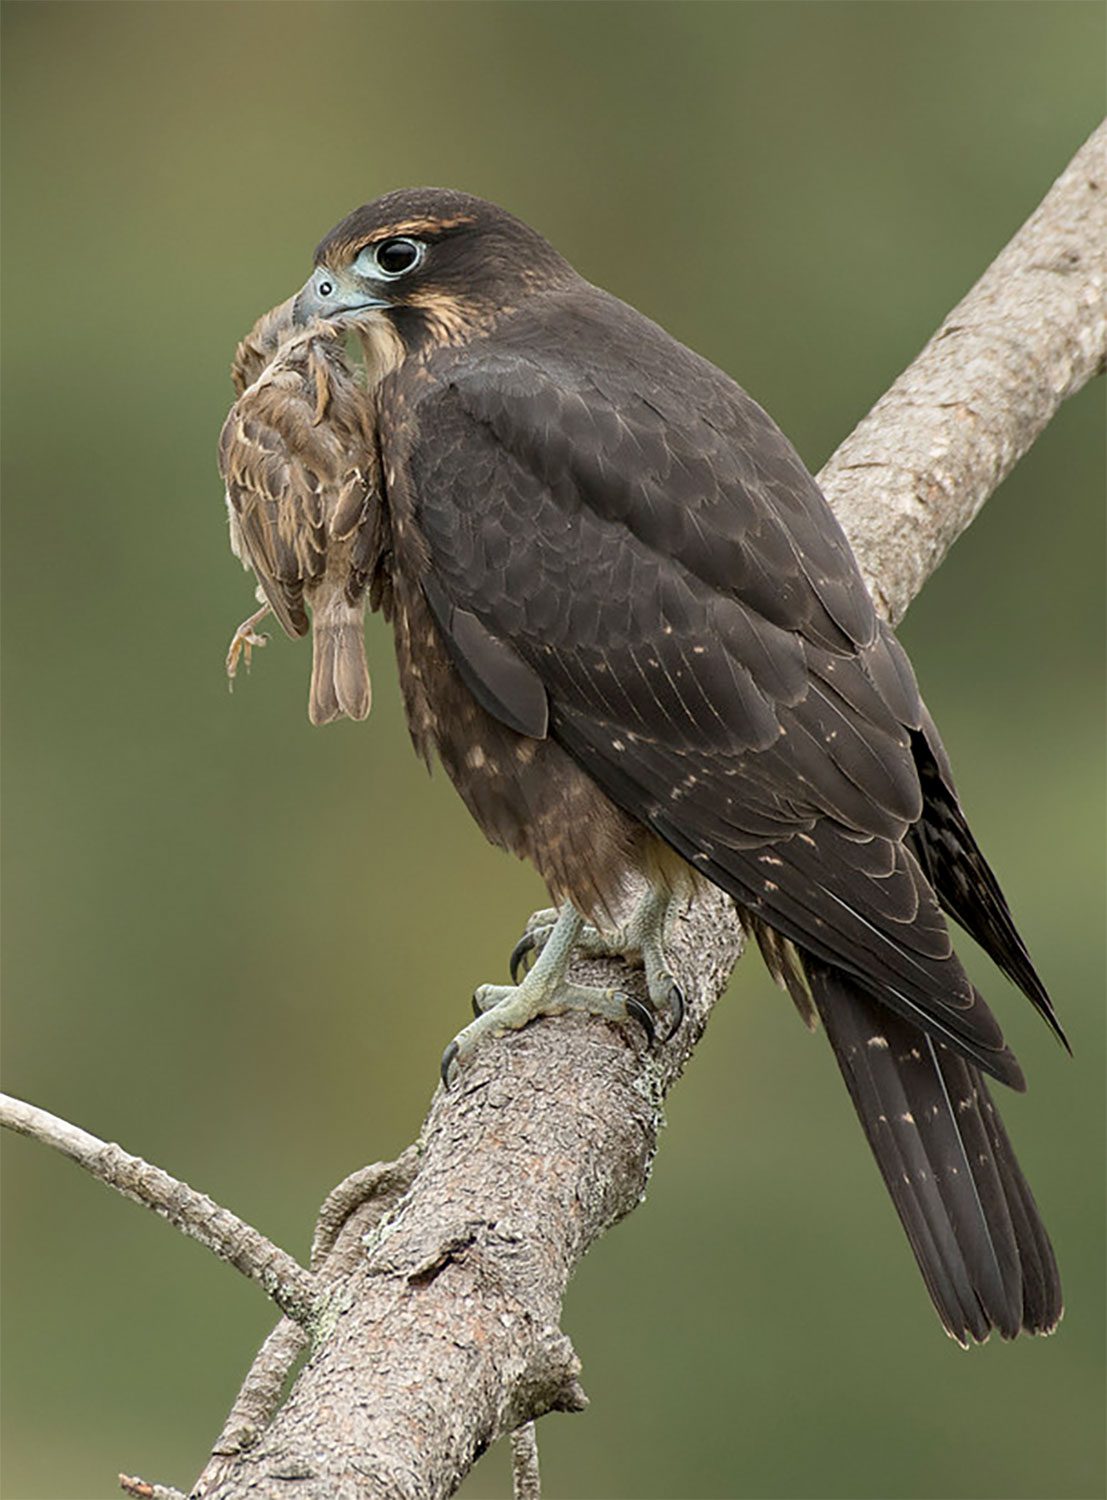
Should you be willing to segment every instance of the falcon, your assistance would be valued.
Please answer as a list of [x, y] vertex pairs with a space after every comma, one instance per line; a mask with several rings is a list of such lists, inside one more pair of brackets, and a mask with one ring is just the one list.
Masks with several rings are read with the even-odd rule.
[[[1061, 1026], [961, 808], [944, 748], [895, 634], [877, 617], [845, 538], [803, 462], [770, 417], [728, 377], [632, 308], [583, 279], [544, 238], [507, 212], [461, 192], [425, 189], [394, 192], [354, 211], [321, 241], [310, 280], [257, 342], [270, 363], [239, 398], [223, 440], [239, 546], [286, 630], [306, 629], [305, 605], [351, 613], [366, 596], [391, 619], [408, 724], [418, 753], [441, 762], [488, 839], [535, 864], [558, 906], [515, 949], [511, 986], [481, 986], [473, 1000], [479, 1016], [446, 1049], [444, 1079], [485, 1038], [543, 1015], [577, 1010], [678, 1026], [683, 1000], [665, 961], [666, 916], [673, 904], [709, 881], [730, 895], [773, 971], [811, 1025], [820, 1020], [943, 1325], [959, 1343], [1051, 1331], [1062, 1314], [1054, 1252], [984, 1080], [1023, 1090], [1025, 1078], [994, 1017], [953, 952], [947, 917], [977, 940], [1064, 1042]], [[568, 958], [578, 948], [621, 953], [643, 964], [651, 1005], [567, 981]], [[311, 360], [319, 358], [351, 408], [329, 468], [303, 454], [334, 434]], [[365, 389], [346, 376], [330, 329], [356, 335], [364, 351]], [[294, 424], [258, 406], [287, 377], [302, 411]], [[326, 709], [356, 714], [363, 700], [333, 693]], [[260, 442], [263, 461], [227, 457]], [[647, 893], [622, 921], [629, 891]]]

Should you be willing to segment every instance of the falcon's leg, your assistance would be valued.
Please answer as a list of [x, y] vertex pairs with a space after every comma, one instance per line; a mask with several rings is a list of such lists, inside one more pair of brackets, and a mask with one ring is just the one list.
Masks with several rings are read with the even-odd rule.
[[564, 976], [584, 922], [570, 903], [565, 905], [546, 937], [536, 963], [519, 984], [510, 986], [483, 985], [475, 992], [473, 1002], [479, 1016], [449, 1044], [442, 1061], [442, 1081], [447, 1084], [453, 1063], [464, 1064], [482, 1037], [522, 1028], [531, 1020], [542, 1015], [557, 1015], [576, 1010], [618, 1021], [638, 1019], [652, 1042], [654, 1030], [651, 1014], [642, 1002], [616, 989], [603, 989], [571, 983]]
[[[605, 933], [590, 925], [584, 925], [575, 943], [576, 950], [586, 957], [621, 957], [630, 964], [644, 969], [650, 1001], [655, 1012], [669, 1014], [668, 1035], [672, 1035], [680, 1025], [685, 1007], [683, 994], [668, 966], [664, 951], [664, 940], [673, 897], [664, 887], [650, 885], [626, 923], [611, 933]], [[543, 952], [553, 932], [556, 911], [537, 912], [510, 957], [511, 976], [517, 983], [529, 954]]]
[[270, 614], [270, 606], [266, 604], [240, 624], [233, 636], [226, 657], [226, 673], [232, 687], [238, 669], [239, 657], [244, 655], [246, 667], [250, 669], [253, 648], [264, 646], [268, 639], [267, 635], [258, 633], [254, 628]]

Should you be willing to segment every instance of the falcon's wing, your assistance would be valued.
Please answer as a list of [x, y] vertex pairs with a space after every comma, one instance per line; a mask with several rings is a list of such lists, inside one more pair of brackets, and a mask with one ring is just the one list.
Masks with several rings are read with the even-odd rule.
[[548, 707], [549, 730], [611, 797], [765, 922], [1003, 1080], [1021, 1087], [1022, 1075], [991, 1014], [957, 961], [936, 898], [908, 842], [923, 805], [911, 743], [925, 717], [907, 658], [876, 618], [843, 535], [797, 455], [765, 413], [721, 373], [615, 300], [596, 292], [594, 309], [550, 308], [547, 317], [562, 350], [578, 340], [579, 359], [543, 352], [541, 327], [520, 328], [517, 354], [504, 336], [484, 360], [456, 357], [419, 401], [404, 457], [417, 521], [431, 554], [428, 596], [461, 673], [484, 705], [517, 728], [536, 722], [536, 693]]

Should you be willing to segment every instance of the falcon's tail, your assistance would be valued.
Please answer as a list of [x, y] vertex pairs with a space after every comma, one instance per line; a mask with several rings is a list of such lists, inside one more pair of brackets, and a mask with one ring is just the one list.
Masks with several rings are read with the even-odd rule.
[[363, 629], [363, 605], [351, 606], [340, 589], [329, 598], [320, 599], [313, 609], [313, 665], [309, 703], [309, 717], [314, 725], [326, 724], [344, 715], [357, 720], [366, 718], [371, 708], [371, 684], [366, 660]]
[[810, 990], [868, 1140], [905, 1229], [933, 1302], [949, 1334], [964, 1346], [986, 1339], [994, 1327], [1007, 1340], [1022, 1332], [1049, 1333], [1063, 1314], [1060, 1283], [1051, 1244], [980, 1071], [973, 1065], [865, 994], [849, 977], [803, 955], [803, 964]]

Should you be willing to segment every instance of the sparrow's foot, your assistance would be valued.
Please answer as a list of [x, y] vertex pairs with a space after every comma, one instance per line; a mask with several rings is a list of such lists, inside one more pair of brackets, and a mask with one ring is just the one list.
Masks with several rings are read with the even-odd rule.
[[520, 983], [511, 986], [483, 985], [473, 995], [473, 1005], [478, 1017], [452, 1040], [443, 1056], [441, 1073], [447, 1087], [454, 1063], [463, 1067], [482, 1038], [520, 1028], [536, 1017], [579, 1011], [619, 1022], [637, 1020], [652, 1043], [655, 1029], [652, 1015], [645, 1003], [619, 990], [585, 986], [567, 981], [565, 972], [583, 921], [571, 906], [566, 906], [546, 933], [538, 959]]
[[[583, 925], [574, 945], [577, 953], [586, 957], [619, 957], [630, 965], [644, 969], [650, 1001], [655, 1013], [668, 1017], [662, 1034], [667, 1041], [680, 1026], [685, 1010], [684, 995], [668, 966], [663, 945], [671, 899], [667, 891], [650, 888], [626, 923], [611, 933], [606, 933], [589, 924]], [[557, 915], [556, 911], [541, 911], [534, 914], [525, 933], [513, 951], [509, 962], [512, 979], [518, 984], [530, 958], [543, 952], [552, 935]]]
[[239, 625], [232, 638], [226, 657], [226, 673], [232, 688], [238, 668], [240, 657], [244, 658], [246, 669], [250, 669], [253, 648], [264, 646], [268, 639], [267, 635], [257, 632], [255, 628], [270, 612], [269, 606], [265, 605]]

